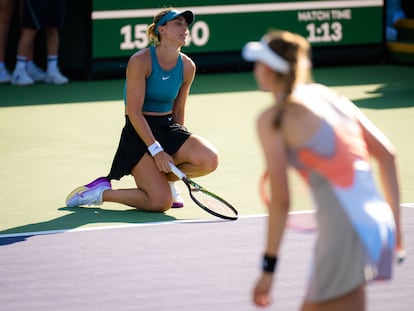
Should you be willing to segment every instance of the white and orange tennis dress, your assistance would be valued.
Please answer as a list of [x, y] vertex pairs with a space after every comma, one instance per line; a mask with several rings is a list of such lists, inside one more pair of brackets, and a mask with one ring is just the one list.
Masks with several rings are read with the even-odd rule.
[[315, 203], [318, 231], [307, 294], [307, 300], [318, 302], [335, 298], [368, 281], [390, 279], [395, 245], [395, 224], [391, 208], [384, 199], [377, 188], [368, 158], [367, 147], [362, 135], [362, 131], [357, 121], [342, 113], [337, 107], [343, 104], [349, 104], [345, 98], [334, 96], [322, 86], [316, 84], [300, 85], [295, 91], [295, 96], [302, 97], [312, 101], [316, 105], [323, 106], [323, 114], [320, 127], [302, 147], [288, 150], [291, 165], [297, 169], [309, 185]]

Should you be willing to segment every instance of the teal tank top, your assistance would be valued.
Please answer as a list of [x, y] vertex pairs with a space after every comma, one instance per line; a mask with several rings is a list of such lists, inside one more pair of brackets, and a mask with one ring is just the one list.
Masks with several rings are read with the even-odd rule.
[[[152, 67], [151, 74], [146, 80], [146, 86], [144, 102], [142, 111], [147, 112], [166, 113], [172, 111], [173, 107], [174, 101], [178, 94], [183, 81], [183, 64], [181, 54], [178, 58], [176, 66], [172, 69], [167, 71], [162, 69], [158, 62], [154, 46], [150, 47]], [[124, 87], [124, 101], [126, 106], [126, 91]]]

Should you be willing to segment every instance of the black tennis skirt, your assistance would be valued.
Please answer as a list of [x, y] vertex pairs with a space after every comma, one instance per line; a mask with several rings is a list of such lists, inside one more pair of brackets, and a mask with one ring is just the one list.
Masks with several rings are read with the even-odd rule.
[[[125, 125], [122, 131], [119, 144], [116, 152], [113, 161], [109, 175], [107, 177], [109, 180], [114, 179], [118, 180], [124, 176], [130, 175], [133, 168], [138, 163], [145, 153], [149, 153], [146, 145], [137, 133], [132, 124], [127, 114], [125, 117], [126, 120]], [[172, 115], [158, 116], [145, 116], [154, 136], [168, 154], [172, 155], [178, 151], [178, 150], [192, 133], [191, 133], [182, 125], [174, 122]]]

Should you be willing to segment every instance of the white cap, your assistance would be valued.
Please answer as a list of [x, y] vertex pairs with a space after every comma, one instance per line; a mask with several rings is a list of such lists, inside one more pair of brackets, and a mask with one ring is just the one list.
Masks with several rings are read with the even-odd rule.
[[286, 74], [290, 69], [290, 64], [284, 59], [272, 50], [270, 48], [266, 40], [263, 39], [259, 42], [250, 42], [245, 45], [242, 51], [242, 55], [245, 60], [253, 62], [256, 61], [261, 61], [266, 64], [275, 71], [281, 73]]

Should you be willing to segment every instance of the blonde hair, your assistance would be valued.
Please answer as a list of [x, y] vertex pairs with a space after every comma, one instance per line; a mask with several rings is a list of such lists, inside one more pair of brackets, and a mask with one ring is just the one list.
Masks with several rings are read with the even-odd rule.
[[155, 30], [156, 26], [157, 23], [167, 14], [172, 10], [175, 9], [172, 7], [168, 7], [160, 12], [154, 17], [153, 21], [148, 27], [146, 32], [147, 36], [149, 39], [150, 45], [152, 45], [156, 46], [160, 44], [160, 36], [156, 34]]
[[276, 30], [272, 30], [263, 37], [268, 43], [269, 48], [289, 63], [290, 70], [286, 73], [281, 73], [275, 72], [279, 80], [284, 81], [285, 88], [281, 100], [282, 101], [281, 110], [275, 118], [274, 123], [276, 127], [280, 127], [284, 106], [289, 103], [289, 99], [294, 87], [298, 83], [307, 83], [312, 81], [311, 68], [311, 49], [310, 45], [306, 39], [300, 35], [292, 33], [288, 31]]

